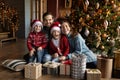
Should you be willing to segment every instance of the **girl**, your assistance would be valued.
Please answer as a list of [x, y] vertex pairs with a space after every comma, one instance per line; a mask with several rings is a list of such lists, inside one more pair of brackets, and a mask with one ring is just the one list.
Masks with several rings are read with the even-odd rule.
[[39, 61], [41, 64], [44, 53], [44, 48], [46, 48], [47, 44], [47, 39], [44, 33], [41, 32], [43, 27], [42, 21], [41, 23], [39, 20], [34, 20], [31, 24], [31, 31], [28, 36], [27, 41], [27, 46], [29, 50], [29, 58], [27, 62], [30, 63], [28, 62], [33, 62], [35, 59], [36, 58], [38, 63]]
[[54, 22], [51, 27], [50, 31], [51, 35], [52, 38], [50, 40], [48, 44], [48, 50], [51, 56], [51, 60], [54, 62], [61, 62], [65, 60], [66, 60], [66, 56], [68, 55], [69, 51], [69, 43], [67, 37], [65, 35], [61, 35], [61, 31], [59, 26], [59, 22]]

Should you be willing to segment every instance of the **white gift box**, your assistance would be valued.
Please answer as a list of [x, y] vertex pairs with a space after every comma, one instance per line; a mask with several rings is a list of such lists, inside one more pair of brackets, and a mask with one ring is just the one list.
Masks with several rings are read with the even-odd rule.
[[61, 64], [60, 67], [60, 75], [65, 75], [70, 76], [71, 71], [70, 73], [70, 71], [71, 69], [69, 64]]
[[88, 69], [86, 70], [87, 74], [86, 77], [87, 75], [87, 80], [101, 80], [101, 73], [99, 69]]

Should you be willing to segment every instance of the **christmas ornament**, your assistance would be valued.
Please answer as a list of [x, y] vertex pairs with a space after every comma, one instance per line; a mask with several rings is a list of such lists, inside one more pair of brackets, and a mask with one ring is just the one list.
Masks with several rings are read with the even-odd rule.
[[109, 0], [104, 0], [106, 6], [108, 4]]
[[89, 28], [86, 28], [84, 33], [86, 37], [87, 36], [90, 34], [90, 33], [88, 29]]
[[102, 38], [107, 38], [109, 36], [105, 33], [103, 33], [102, 36]]
[[120, 26], [118, 26], [116, 30], [117, 32], [117, 39], [119, 39], [120, 37]]
[[100, 5], [97, 1], [96, 5], [96, 9], [99, 9]]
[[89, 5], [89, 2], [90, 1], [86, 0], [83, 6], [84, 6], [84, 10], [86, 13]]
[[116, 46], [115, 45], [115, 39], [113, 38], [112, 37], [109, 41], [109, 45], [112, 47]]
[[104, 20], [104, 25], [105, 31], [107, 31], [108, 23], [108, 21], [106, 20]]
[[100, 49], [103, 50], [105, 49], [105, 46], [101, 45]]
[[86, 20], [90, 20], [90, 15], [88, 13], [86, 16]]

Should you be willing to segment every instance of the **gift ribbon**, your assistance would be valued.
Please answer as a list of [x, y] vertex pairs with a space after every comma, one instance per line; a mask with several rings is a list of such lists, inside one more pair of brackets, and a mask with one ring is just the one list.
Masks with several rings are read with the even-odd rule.
[[65, 65], [65, 76], [67, 74], [66, 63]]

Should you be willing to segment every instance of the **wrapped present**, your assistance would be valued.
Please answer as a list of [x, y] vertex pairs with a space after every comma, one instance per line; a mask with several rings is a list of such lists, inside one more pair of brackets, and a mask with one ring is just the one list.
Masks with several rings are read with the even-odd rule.
[[54, 68], [49, 68], [48, 66], [47, 70], [47, 74], [49, 74], [55, 76], [59, 74], [59, 68], [58, 67]]
[[61, 63], [49, 61], [44, 64], [43, 65], [44, 67], [55, 68], [61, 65], [59, 64]]
[[42, 75], [47, 75], [48, 73], [48, 68], [47, 67], [43, 67], [42, 65]]
[[113, 51], [114, 55], [114, 69], [116, 70], [120, 70], [120, 63], [119, 65], [120, 61], [120, 49]]
[[72, 56], [71, 72], [71, 74], [72, 78], [77, 79], [84, 79], [85, 75], [86, 65], [86, 56], [83, 54], [75, 54], [73, 58]]
[[87, 68], [86, 73], [87, 80], [101, 80], [101, 73], [99, 69], [88, 69]]
[[59, 68], [58, 68], [60, 65], [61, 64], [57, 62], [53, 62], [50, 61], [46, 62], [44, 65], [43, 63], [43, 67], [47, 69], [47, 74], [56, 75], [60, 74], [59, 73]]
[[61, 64], [60, 67], [60, 73], [58, 74], [62, 75], [66, 75], [70, 76], [70, 71], [71, 69], [69, 64]]
[[38, 79], [42, 74], [42, 64], [38, 63], [30, 63], [26, 65], [25, 66], [25, 78], [34, 79]]

